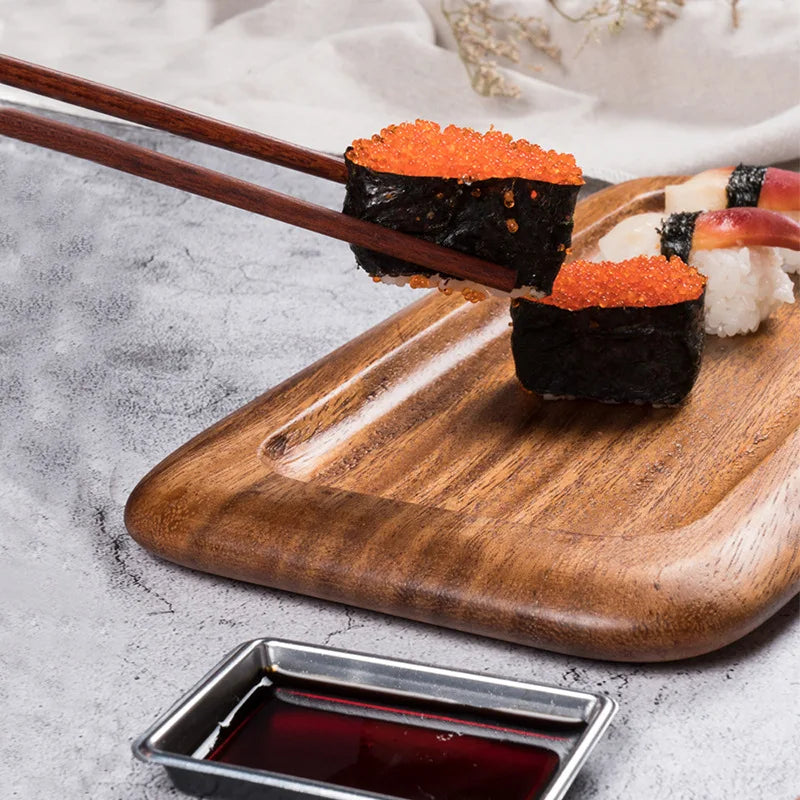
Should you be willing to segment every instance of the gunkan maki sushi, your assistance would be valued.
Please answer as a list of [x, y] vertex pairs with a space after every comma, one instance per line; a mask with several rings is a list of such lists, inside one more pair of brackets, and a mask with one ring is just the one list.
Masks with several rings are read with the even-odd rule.
[[703, 309], [705, 278], [678, 258], [638, 257], [621, 263], [576, 261], [562, 267], [550, 296], [540, 300], [521, 298], [512, 300], [512, 349], [518, 378], [526, 389], [549, 398], [584, 398], [606, 402], [648, 404], [663, 406], [677, 405], [690, 391], [699, 372], [704, 338]]
[[[545, 150], [527, 141], [493, 130], [483, 133], [451, 125], [443, 129], [436, 123], [421, 120], [386, 127], [379, 135], [354, 141], [345, 154], [348, 176], [343, 212], [517, 270], [516, 294], [549, 293], [571, 243], [574, 207], [583, 178], [573, 156]], [[487, 289], [360, 247], [352, 246], [358, 264], [377, 281], [421, 287], [435, 286], [445, 291], [461, 290], [469, 300], [485, 298]]]

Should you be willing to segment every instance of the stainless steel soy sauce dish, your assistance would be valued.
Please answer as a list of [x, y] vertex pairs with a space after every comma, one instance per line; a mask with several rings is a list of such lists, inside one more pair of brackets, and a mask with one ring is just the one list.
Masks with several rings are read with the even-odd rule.
[[411, 800], [554, 800], [561, 799], [617, 710], [616, 702], [605, 696], [271, 639], [259, 639], [240, 645], [132, 745], [141, 760], [165, 766], [177, 788], [196, 796], [222, 798], [266, 798], [292, 800], [301, 798]]

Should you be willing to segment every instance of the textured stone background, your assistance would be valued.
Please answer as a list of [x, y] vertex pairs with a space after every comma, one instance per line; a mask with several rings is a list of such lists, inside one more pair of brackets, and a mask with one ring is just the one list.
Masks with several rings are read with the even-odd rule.
[[[375, 286], [359, 275], [345, 245], [31, 146], [0, 139], [0, 421], [3, 453], [0, 489], [0, 701], [4, 713], [0, 741], [0, 797], [123, 800], [177, 797], [165, 775], [132, 760], [129, 743], [231, 647], [248, 638], [272, 635], [606, 692], [621, 702], [621, 713], [570, 792], [571, 800], [691, 799], [792, 800], [800, 790], [797, 750], [800, 627], [796, 600], [744, 640], [708, 657], [661, 666], [606, 664], [527, 649], [192, 572], [153, 558], [126, 536], [121, 513], [128, 493], [149, 468], [197, 432], [411, 301], [410, 292]], [[139, 129], [82, 123], [336, 208], [341, 203], [341, 187]]]

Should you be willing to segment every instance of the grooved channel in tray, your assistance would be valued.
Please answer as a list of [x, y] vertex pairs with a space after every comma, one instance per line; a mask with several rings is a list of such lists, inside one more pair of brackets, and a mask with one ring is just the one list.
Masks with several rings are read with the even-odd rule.
[[[576, 401], [544, 401], [523, 391], [515, 380], [508, 346], [506, 308], [485, 303], [467, 308], [385, 357], [377, 368], [365, 370], [342, 392], [302, 413], [263, 442], [261, 454], [270, 468], [285, 476], [336, 488], [510, 521], [588, 533], [636, 531], [666, 530], [690, 523], [709, 512], [800, 425], [800, 363], [792, 349], [800, 334], [800, 313], [788, 305], [758, 333], [735, 341], [710, 338], [699, 380], [687, 403], [679, 409], [657, 409]], [[776, 396], [762, 375], [797, 390]], [[605, 531], [597, 531], [597, 519], [604, 519]], [[575, 492], [584, 498], [576, 512]]]

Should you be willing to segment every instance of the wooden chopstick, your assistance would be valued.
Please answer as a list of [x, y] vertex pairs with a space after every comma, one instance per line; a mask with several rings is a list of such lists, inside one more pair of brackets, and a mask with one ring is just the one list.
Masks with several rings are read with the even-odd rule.
[[142, 125], [158, 129], [217, 147], [341, 183], [346, 181], [346, 167], [343, 159], [302, 147], [183, 109], [31, 63], [0, 54], [0, 83]]
[[515, 287], [516, 271], [362, 220], [129, 143], [102, 134], [9, 108], [0, 108], [0, 134], [74, 156], [303, 228], [405, 260], [436, 271], [506, 291]]

